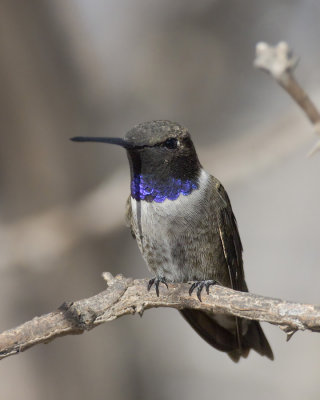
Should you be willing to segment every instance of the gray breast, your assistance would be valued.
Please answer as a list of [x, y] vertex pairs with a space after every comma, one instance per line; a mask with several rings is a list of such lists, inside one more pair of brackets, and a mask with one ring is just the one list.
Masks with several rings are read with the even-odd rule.
[[212, 208], [210, 192], [211, 176], [202, 170], [199, 183], [199, 189], [194, 191], [188, 196], [181, 195], [174, 201], [167, 199], [161, 203], [131, 200], [132, 212], [132, 226], [141, 252], [149, 268], [155, 275], [164, 277], [168, 280], [178, 282], [191, 280], [218, 279], [215, 265], [218, 254], [223, 258], [220, 240], [214, 228], [214, 214]]

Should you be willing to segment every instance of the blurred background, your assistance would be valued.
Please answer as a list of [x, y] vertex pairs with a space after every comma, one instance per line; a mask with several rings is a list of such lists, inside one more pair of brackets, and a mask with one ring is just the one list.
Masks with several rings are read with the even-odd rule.
[[[302, 112], [272, 79], [252, 66], [256, 42], [262, 40], [275, 44], [281, 40], [287, 40], [301, 60], [295, 75], [320, 107], [319, 1], [186, 0], [149, 2], [145, 0], [56, 0], [28, 1], [2, 0], [0, 6], [0, 95], [1, 135], [0, 158], [0, 329], [9, 329], [33, 317], [56, 309], [61, 303], [90, 296], [104, 289], [103, 270], [135, 277], [150, 276], [124, 221], [124, 206], [129, 190], [129, 171], [124, 151], [99, 144], [78, 145], [69, 141], [69, 137], [77, 135], [123, 136], [134, 124], [151, 119], [168, 119], [180, 122], [191, 131], [202, 165], [223, 182], [230, 195], [243, 242], [246, 278], [251, 292], [302, 302], [319, 303], [320, 257], [319, 234], [320, 156], [305, 157], [316, 141], [311, 126]], [[0, 362], [0, 399], [7, 399], [181, 399], [208, 398], [267, 399], [274, 398], [319, 399], [320, 335], [299, 331], [287, 344], [280, 328], [262, 324], [275, 354], [274, 363], [253, 353], [236, 365], [224, 354], [212, 349], [191, 329], [175, 310], [159, 309], [146, 312], [143, 316], [124, 317], [79, 336], [68, 336]]]

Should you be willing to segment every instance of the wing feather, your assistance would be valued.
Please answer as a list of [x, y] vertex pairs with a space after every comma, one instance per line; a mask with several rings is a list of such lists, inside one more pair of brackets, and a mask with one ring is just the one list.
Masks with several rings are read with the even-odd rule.
[[217, 217], [219, 233], [230, 278], [231, 287], [236, 290], [245, 291], [243, 266], [242, 255], [242, 245], [235, 217], [233, 213], [229, 197], [220, 182], [217, 186], [219, 196], [221, 200], [219, 205], [217, 208]]
[[[221, 201], [217, 208], [218, 215], [217, 215], [219, 234], [229, 274], [231, 287], [236, 290], [244, 291], [246, 287], [244, 279], [243, 263], [242, 258], [242, 245], [237, 225], [236, 219], [233, 213], [230, 200], [227, 193], [220, 182], [216, 187]], [[242, 353], [242, 343], [241, 336], [242, 338], [241, 326], [239, 318], [235, 317], [236, 329], [236, 335], [240, 353]]]

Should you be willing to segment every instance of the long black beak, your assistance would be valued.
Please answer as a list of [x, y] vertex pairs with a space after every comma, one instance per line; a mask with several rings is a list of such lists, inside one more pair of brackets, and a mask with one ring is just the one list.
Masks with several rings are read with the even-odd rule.
[[84, 137], [78, 136], [80, 137], [76, 137], [70, 138], [71, 141], [78, 142], [96, 142], [112, 144], [118, 145], [122, 147], [127, 149], [131, 147], [130, 144], [123, 139], [122, 138], [102, 137]]

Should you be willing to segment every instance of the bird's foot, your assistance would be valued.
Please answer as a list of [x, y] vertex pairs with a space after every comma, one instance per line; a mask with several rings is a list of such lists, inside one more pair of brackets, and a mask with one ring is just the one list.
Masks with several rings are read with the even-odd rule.
[[168, 290], [168, 286], [166, 278], [162, 277], [156, 277], [149, 280], [147, 289], [149, 292], [151, 288], [154, 284], [156, 292], [156, 293], [159, 298], [159, 287], [160, 283], [163, 283], [167, 288]]
[[218, 283], [217, 281], [213, 280], [205, 280], [203, 281], [197, 281], [192, 284], [189, 290], [189, 295], [191, 296], [195, 288], [197, 288], [197, 296], [200, 302], [202, 301], [201, 296], [202, 289], [205, 287], [207, 294], [209, 294], [209, 287], [214, 285]]

